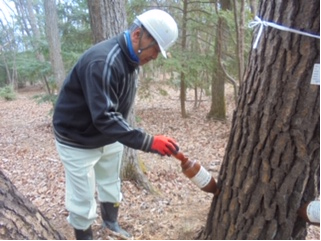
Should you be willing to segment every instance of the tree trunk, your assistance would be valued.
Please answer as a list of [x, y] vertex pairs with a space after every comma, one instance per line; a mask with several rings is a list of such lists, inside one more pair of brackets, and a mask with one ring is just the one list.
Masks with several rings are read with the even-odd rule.
[[[226, 114], [225, 91], [225, 77], [223, 69], [224, 68], [222, 62], [223, 56], [223, 49], [226, 49], [223, 39], [223, 31], [228, 28], [223, 17], [219, 15], [218, 19], [216, 41], [215, 48], [215, 52], [213, 62], [214, 67], [213, 68], [211, 86], [212, 84], [211, 91], [211, 105], [209, 113], [207, 114], [207, 118], [211, 118], [216, 120], [225, 121], [226, 119]], [[221, 1], [222, 5], [222, 10], [231, 10], [231, 3], [229, 0]]]
[[126, 14], [125, 1], [121, 0], [122, 1], [104, 0], [92, 0], [88, 1], [88, 5], [90, 17], [91, 29], [93, 33], [93, 42], [97, 43], [114, 36], [125, 30], [127, 26], [127, 19]]
[[[244, 32], [245, 12], [245, 0], [240, 1], [240, 7], [238, 7], [238, 1], [234, 0], [234, 14], [236, 30], [236, 48], [238, 67], [238, 81], [239, 83], [242, 78], [244, 73]], [[237, 13], [240, 12], [240, 14]]]
[[[12, 29], [15, 25], [8, 20], [6, 15], [4, 14], [0, 20], [0, 26], [2, 30], [2, 45], [0, 45], [0, 51], [1, 59], [3, 60], [3, 64], [6, 71], [6, 75], [7, 79], [5, 80], [5, 84], [8, 85], [15, 87], [17, 86], [16, 81], [17, 83], [17, 75], [18, 77], [17, 71], [16, 56], [18, 51], [18, 47], [14, 40], [14, 33]], [[4, 2], [5, 5], [8, 6], [8, 3]]]
[[46, 22], [46, 31], [47, 39], [49, 44], [50, 60], [52, 67], [56, 84], [57, 84], [58, 93], [65, 77], [65, 72], [62, 58], [61, 53], [61, 47], [58, 26], [58, 19], [56, 7], [56, 1], [54, 0], [45, 0], [44, 2]]
[[[144, 165], [142, 161], [138, 159], [137, 151], [131, 148], [125, 147], [123, 156], [122, 160], [121, 177], [123, 179], [132, 180], [134, 181], [148, 191], [152, 193], [156, 194], [156, 191], [147, 178], [142, 167], [144, 167]], [[132, 127], [136, 126], [135, 116], [135, 110], [133, 107], [128, 118], [128, 122]]]
[[[180, 96], [181, 110], [181, 114], [183, 118], [186, 118], [188, 116], [186, 110], [185, 104], [186, 98], [186, 92], [185, 73], [182, 71], [180, 75]], [[186, 0], [184, 0], [183, 5], [183, 14], [182, 33], [182, 42], [181, 46], [182, 52], [186, 51], [187, 31], [187, 25], [186, 27], [187, 21], [187, 7], [188, 1]], [[183, 69], [185, 65], [187, 65], [183, 63], [182, 65]]]
[[[35, 16], [31, 0], [26, 0], [26, 10], [29, 22], [32, 32], [32, 33], [29, 31], [25, 31], [29, 34], [28, 35], [32, 40], [32, 45], [35, 50], [36, 57], [38, 61], [44, 64], [46, 63], [45, 58], [43, 54], [39, 51], [40, 47], [39, 44], [41, 41], [41, 35], [39, 29], [37, 25], [36, 16]], [[50, 88], [49, 84], [45, 75], [43, 75], [42, 78], [45, 85], [47, 89], [47, 93], [50, 94], [54, 94], [51, 92], [55, 91]]]
[[[218, 47], [216, 53], [216, 54], [213, 61], [214, 69], [212, 73], [211, 88], [211, 105], [209, 113], [207, 114], [207, 118], [221, 121], [225, 121], [226, 119], [226, 113], [225, 94], [225, 90], [224, 81], [225, 77], [222, 72], [221, 68], [218, 65], [218, 61], [220, 61], [218, 52], [217, 51], [221, 51]], [[218, 26], [219, 28], [221, 24], [221, 18], [219, 18], [218, 22]], [[221, 41], [222, 40], [220, 40], [218, 36], [216, 42]], [[218, 31], [219, 33], [220, 29], [220, 27]]]
[[1, 211], [0, 216], [0, 240], [38, 240], [40, 239], [55, 240], [59, 239], [62, 240], [66, 238], [57, 232], [50, 224], [48, 220], [29, 200], [25, 198], [20, 194], [16, 188], [4, 174], [0, 170], [0, 207]]
[[[5, 46], [10, 44], [10, 42], [8, 42], [2, 46], [0, 44], [0, 55], [3, 63], [4, 69], [5, 67], [6, 75], [7, 79], [5, 83], [6, 85], [10, 85], [14, 87], [15, 87], [15, 83], [16, 81], [15, 76], [17, 76], [16, 60], [16, 51], [17, 53], [16, 47], [11, 48], [14, 50], [10, 53], [10, 58], [11, 56], [13, 65], [9, 67], [9, 63], [10, 59], [8, 59], [7, 55], [8, 55], [3, 49]], [[6, 30], [5, 32], [7, 32]]]
[[[244, 76], [237, 108], [234, 114], [230, 136], [228, 144], [218, 180], [218, 185], [221, 190], [220, 195], [213, 200], [206, 227], [201, 236], [202, 239], [304, 239], [306, 232], [306, 223], [297, 216], [297, 211], [301, 204], [309, 200], [313, 200], [320, 195], [318, 189], [320, 178], [320, 88], [310, 84], [313, 66], [320, 61], [320, 49], [319, 40], [314, 38], [279, 30], [271, 27], [265, 27], [257, 49], [251, 50], [248, 69]], [[310, 1], [308, 5], [304, 0], [287, 1], [267, 0], [261, 0], [259, 14], [264, 20], [278, 23], [282, 25], [319, 35], [320, 17], [320, 6], [319, 1]]]

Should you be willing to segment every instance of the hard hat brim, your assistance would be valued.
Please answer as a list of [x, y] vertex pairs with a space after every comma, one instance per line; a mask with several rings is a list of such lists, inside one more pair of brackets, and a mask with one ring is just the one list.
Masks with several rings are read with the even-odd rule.
[[162, 54], [165, 59], [167, 59], [167, 55], [165, 50], [158, 44], [159, 47]]

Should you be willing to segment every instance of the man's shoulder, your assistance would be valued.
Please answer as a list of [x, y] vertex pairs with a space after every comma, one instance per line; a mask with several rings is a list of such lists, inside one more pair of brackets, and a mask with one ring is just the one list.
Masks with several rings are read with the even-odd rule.
[[94, 62], [92, 61], [98, 62], [102, 61], [104, 62], [109, 58], [107, 57], [112, 55], [114, 58], [117, 54], [118, 51], [119, 53], [120, 48], [118, 44], [117, 39], [118, 38], [114, 37], [113, 38], [105, 40], [102, 41], [96, 44], [91, 47], [86, 51], [84, 53], [81, 59], [86, 62]]
[[90, 51], [101, 53], [106, 53], [110, 51], [111, 49], [115, 48], [115, 45], [117, 48], [118, 43], [117, 41], [117, 37], [112, 37], [114, 38], [104, 40], [98, 43], [97, 43], [87, 50]]

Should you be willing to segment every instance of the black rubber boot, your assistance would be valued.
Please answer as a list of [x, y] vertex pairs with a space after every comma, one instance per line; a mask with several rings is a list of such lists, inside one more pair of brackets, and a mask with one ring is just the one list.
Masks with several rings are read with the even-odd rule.
[[104, 224], [104, 228], [105, 227], [128, 238], [132, 237], [133, 236], [120, 227], [117, 221], [118, 216], [119, 204], [120, 203], [113, 203], [105, 202], [100, 204], [101, 209], [101, 213]]
[[84, 230], [82, 230], [74, 229], [75, 233], [76, 240], [93, 240], [93, 235], [91, 227], [91, 225], [88, 229]]

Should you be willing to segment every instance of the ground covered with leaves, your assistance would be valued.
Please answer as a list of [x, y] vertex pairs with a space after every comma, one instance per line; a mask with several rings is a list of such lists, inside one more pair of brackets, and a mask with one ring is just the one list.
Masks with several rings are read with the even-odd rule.
[[[47, 103], [38, 104], [34, 97], [45, 92], [41, 89], [28, 87], [19, 91], [16, 100], [10, 101], [0, 100], [0, 145], [1, 157], [0, 168], [24, 196], [31, 200], [50, 221], [55, 228], [68, 239], [74, 239], [73, 230], [67, 223], [66, 218], [68, 214], [64, 206], [64, 170], [55, 148], [51, 122], [51, 104]], [[186, 178], [181, 172], [179, 162], [171, 157], [163, 157], [150, 153], [138, 152], [139, 158], [145, 165], [145, 172], [149, 180], [156, 190], [158, 194], [151, 194], [131, 181], [123, 180], [122, 190], [124, 198], [121, 205], [119, 221], [120, 225], [133, 235], [134, 239], [149, 239], [167, 240], [194, 239], [205, 224], [213, 195], [201, 191]], [[168, 89], [160, 93], [155, 85], [149, 98], [142, 98], [138, 95], [136, 106], [137, 125], [151, 134], [160, 134], [172, 137], [179, 143], [181, 151], [191, 159], [197, 159], [216, 179], [223, 158], [229, 134], [231, 118], [234, 107], [232, 92], [226, 97], [228, 108], [226, 122], [215, 121], [205, 119], [210, 107], [210, 97], [203, 97], [197, 108], [194, 107], [193, 92], [189, 93], [186, 108], [189, 114], [188, 118], [181, 119], [179, 95], [178, 90]], [[101, 227], [102, 222], [99, 217], [93, 225], [94, 239], [118, 239], [115, 235], [105, 232]], [[308, 239], [320, 239], [319, 228], [311, 228]]]

